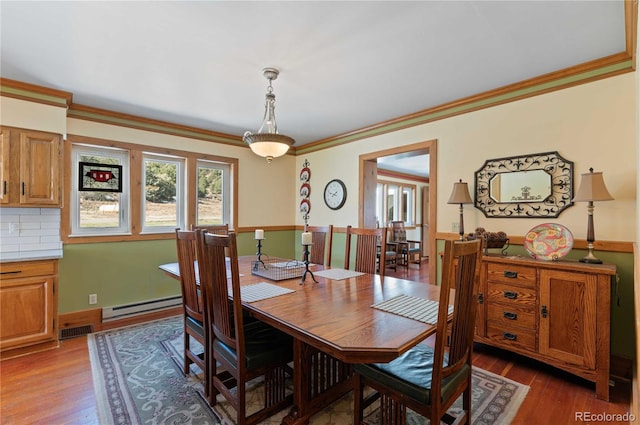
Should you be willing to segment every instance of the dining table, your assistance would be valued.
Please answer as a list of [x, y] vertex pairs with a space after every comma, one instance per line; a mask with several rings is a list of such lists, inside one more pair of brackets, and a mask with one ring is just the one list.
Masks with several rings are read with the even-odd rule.
[[[428, 283], [316, 265], [310, 265], [303, 281], [301, 276], [307, 268], [294, 260], [295, 267], [302, 267], [302, 271], [286, 275], [287, 259], [270, 259], [267, 263], [257, 262], [255, 256], [239, 256], [238, 261], [244, 309], [252, 316], [288, 334], [293, 337], [293, 406], [283, 419], [282, 424], [307, 424], [310, 417], [350, 391], [353, 385], [352, 363], [383, 363], [391, 361], [435, 333], [436, 328], [439, 287]], [[435, 306], [435, 316], [415, 318], [415, 312], [401, 307], [395, 310], [383, 307], [409, 300], [423, 309], [425, 302]], [[179, 269], [176, 262], [158, 266], [170, 276], [179, 279]], [[244, 289], [265, 290], [264, 296], [245, 297]], [[276, 269], [280, 274], [270, 275]]]

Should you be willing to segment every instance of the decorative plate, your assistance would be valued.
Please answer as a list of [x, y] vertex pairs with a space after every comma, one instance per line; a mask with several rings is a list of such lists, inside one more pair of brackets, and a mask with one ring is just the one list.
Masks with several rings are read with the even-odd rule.
[[531, 256], [536, 259], [556, 261], [568, 254], [571, 250], [573, 246], [573, 235], [565, 226], [553, 223], [545, 223], [534, 227], [525, 235], [524, 246]]
[[310, 195], [311, 189], [309, 184], [308, 183], [304, 183], [301, 185], [300, 192], [300, 196], [304, 198], [308, 198]]
[[311, 174], [311, 172], [309, 168], [307, 167], [303, 167], [300, 173], [300, 179], [302, 182], [306, 182], [310, 180]]
[[311, 205], [309, 200], [307, 199], [302, 199], [302, 200], [300, 203], [300, 212], [303, 214], [308, 214], [311, 208]]

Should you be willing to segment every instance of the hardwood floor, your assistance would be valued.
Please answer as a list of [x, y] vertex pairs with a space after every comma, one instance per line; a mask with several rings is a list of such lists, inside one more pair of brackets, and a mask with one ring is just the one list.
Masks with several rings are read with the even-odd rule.
[[[4, 360], [0, 363], [0, 425], [25, 425], [29, 424], [48, 425], [89, 425], [98, 424], [94, 391], [86, 335], [62, 341], [59, 348], [12, 359]], [[577, 419], [575, 415], [587, 412], [592, 415], [603, 414], [624, 414], [630, 411], [630, 384], [618, 383], [611, 390], [611, 402], [595, 399], [594, 384], [532, 360], [501, 350], [476, 343], [474, 359], [474, 364], [481, 368], [530, 386], [529, 392], [512, 425], [571, 424], [586, 422]], [[388, 275], [425, 281], [428, 267], [423, 263], [421, 268], [411, 264], [409, 268], [399, 267], [397, 271], [388, 270]], [[102, 326], [108, 328], [132, 323], [130, 321]], [[612, 421], [593, 422], [589, 423], [624, 423]], [[176, 315], [175, 309], [162, 315]], [[147, 319], [152, 320], [163, 316], [157, 314]]]

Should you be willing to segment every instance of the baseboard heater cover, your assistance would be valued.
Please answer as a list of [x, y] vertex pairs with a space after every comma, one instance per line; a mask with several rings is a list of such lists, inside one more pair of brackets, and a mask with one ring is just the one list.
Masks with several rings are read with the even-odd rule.
[[104, 307], [102, 311], [102, 321], [106, 322], [133, 316], [167, 309], [182, 305], [182, 298], [179, 294], [178, 296], [154, 299], [145, 301], [109, 307]]

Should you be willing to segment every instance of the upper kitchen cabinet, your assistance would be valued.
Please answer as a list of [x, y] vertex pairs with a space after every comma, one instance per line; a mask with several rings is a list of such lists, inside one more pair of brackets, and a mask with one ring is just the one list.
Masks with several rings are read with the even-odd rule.
[[2, 126], [0, 130], [0, 170], [1, 186], [0, 205], [5, 206], [38, 207], [62, 207], [61, 189], [62, 175], [62, 137], [58, 134], [7, 127]]

